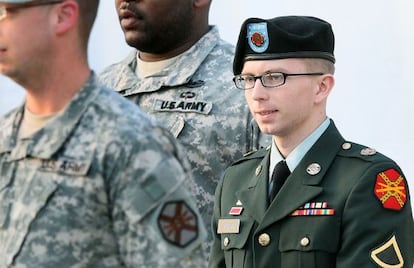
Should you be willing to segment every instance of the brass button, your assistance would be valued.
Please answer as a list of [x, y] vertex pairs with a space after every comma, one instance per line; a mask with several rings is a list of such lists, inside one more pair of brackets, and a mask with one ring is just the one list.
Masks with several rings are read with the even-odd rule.
[[303, 237], [300, 241], [300, 245], [304, 247], [308, 246], [310, 242], [309, 238], [307, 237]]
[[223, 243], [223, 244], [226, 248], [229, 244], [230, 242], [230, 239], [227, 237], [225, 237]]
[[260, 245], [264, 247], [269, 245], [270, 243], [270, 236], [266, 233], [261, 234], [258, 238], [258, 241]]

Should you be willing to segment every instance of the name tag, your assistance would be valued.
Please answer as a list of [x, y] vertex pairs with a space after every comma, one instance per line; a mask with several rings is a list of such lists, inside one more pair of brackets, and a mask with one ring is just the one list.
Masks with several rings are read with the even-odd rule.
[[42, 160], [41, 166], [40, 166], [39, 170], [43, 172], [50, 172], [79, 176], [86, 175], [89, 168], [90, 163], [84, 162], [80, 162], [75, 160], [63, 159], [58, 160], [50, 159], [48, 160]]
[[155, 99], [153, 108], [155, 111], [166, 112], [170, 111], [179, 112], [191, 112], [203, 114], [209, 114], [211, 110], [213, 105], [211, 102], [199, 101], [186, 101], [180, 100], [176, 101], [172, 100], [167, 100]]
[[240, 219], [219, 219], [218, 223], [217, 232], [219, 234], [234, 234], [239, 233], [240, 225]]

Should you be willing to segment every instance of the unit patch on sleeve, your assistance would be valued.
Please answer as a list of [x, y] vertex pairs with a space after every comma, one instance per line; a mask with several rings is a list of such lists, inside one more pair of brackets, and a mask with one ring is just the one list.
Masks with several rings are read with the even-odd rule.
[[402, 268], [404, 265], [404, 261], [400, 250], [395, 236], [392, 236], [389, 240], [382, 245], [375, 249], [371, 252], [371, 257], [374, 262], [378, 265], [383, 268]]
[[405, 204], [407, 199], [406, 194], [407, 193], [405, 180], [401, 174], [395, 169], [391, 168], [377, 174], [376, 183], [374, 189], [374, 193], [381, 202], [384, 208], [395, 210], [401, 210]]
[[158, 225], [161, 232], [164, 238], [170, 243], [180, 247], [185, 247], [197, 238], [198, 234], [198, 225], [197, 216], [191, 208], [183, 201], [175, 201], [173, 202], [169, 202], [164, 205], [159, 215], [158, 220]]

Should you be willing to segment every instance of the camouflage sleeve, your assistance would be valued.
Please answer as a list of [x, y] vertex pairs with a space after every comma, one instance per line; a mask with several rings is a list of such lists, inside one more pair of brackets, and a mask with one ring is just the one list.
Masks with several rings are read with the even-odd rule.
[[138, 142], [123, 154], [124, 159], [114, 169], [110, 194], [112, 206], [113, 229], [117, 239], [121, 261], [128, 267], [201, 267], [207, 257], [200, 249], [200, 245], [206, 237], [206, 232], [194, 201], [186, 189], [185, 184], [188, 179], [188, 173], [180, 162], [185, 160], [177, 158], [176, 152], [177, 148], [173, 141], [158, 130], [158, 134], [154, 133], [145, 138], [137, 138]]

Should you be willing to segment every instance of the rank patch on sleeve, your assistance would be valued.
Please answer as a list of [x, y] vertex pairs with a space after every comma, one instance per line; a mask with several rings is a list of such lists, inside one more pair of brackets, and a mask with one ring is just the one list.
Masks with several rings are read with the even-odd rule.
[[195, 212], [183, 201], [175, 201], [166, 203], [163, 207], [158, 218], [158, 225], [161, 232], [164, 238], [169, 242], [177, 246], [181, 247], [185, 247], [197, 238], [198, 234], [198, 225], [197, 216]]
[[401, 210], [405, 204], [407, 199], [406, 194], [406, 185], [405, 180], [401, 174], [397, 170], [393, 169], [388, 169], [388, 170], [378, 173], [374, 190], [374, 193], [381, 202], [384, 208], [395, 210]]
[[375, 249], [371, 252], [371, 257], [374, 262], [380, 266], [378, 267], [387, 268], [391, 268], [389, 267], [398, 268], [402, 268], [404, 264], [404, 261], [400, 250], [395, 236], [392, 236], [389, 240], [382, 245]]

